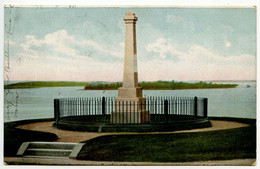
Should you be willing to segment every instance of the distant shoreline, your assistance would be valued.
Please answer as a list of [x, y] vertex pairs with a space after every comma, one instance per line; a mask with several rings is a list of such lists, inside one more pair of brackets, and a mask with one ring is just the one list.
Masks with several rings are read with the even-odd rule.
[[256, 82], [256, 80], [207, 80], [209, 81], [205, 81], [208, 82]]
[[[83, 91], [84, 90], [118, 90], [119, 87], [123, 87], [121, 82], [108, 83], [110, 82], [94, 82], [90, 83], [86, 82], [81, 82], [53, 81], [30, 81], [32, 82], [27, 82], [8, 84], [10, 85], [4, 85], [4, 89], [25, 89], [32, 88], [53, 87], [84, 87]], [[157, 81], [153, 82], [143, 82], [139, 83], [139, 86], [143, 88], [143, 90], [176, 90], [197, 89], [209, 89], [228, 88], [234, 88], [238, 86], [238, 84], [220, 84], [209, 82], [204, 82], [202, 81], [194, 83], [183, 82], [167, 81]]]

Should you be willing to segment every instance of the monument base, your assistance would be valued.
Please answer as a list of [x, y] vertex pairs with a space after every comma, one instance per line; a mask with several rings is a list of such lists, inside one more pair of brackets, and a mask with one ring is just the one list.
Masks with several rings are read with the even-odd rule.
[[118, 97], [121, 98], [138, 98], [142, 97], [142, 88], [140, 87], [120, 87], [118, 90]]
[[149, 111], [146, 111], [146, 98], [142, 97], [128, 98], [121, 98], [119, 97], [115, 99], [115, 111], [113, 112], [111, 112], [110, 122], [112, 123], [125, 124], [135, 124], [140, 123], [138, 124], [148, 123], [150, 122], [150, 118]]
[[142, 124], [149, 123], [150, 119], [150, 115], [148, 110], [147, 112], [145, 109], [145, 111], [127, 112], [111, 112], [110, 121], [111, 123], [116, 124]]

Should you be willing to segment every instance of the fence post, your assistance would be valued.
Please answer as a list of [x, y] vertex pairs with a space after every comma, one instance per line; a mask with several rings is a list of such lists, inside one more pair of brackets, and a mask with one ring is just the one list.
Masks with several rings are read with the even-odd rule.
[[194, 116], [197, 117], [198, 113], [198, 99], [195, 95], [194, 102]]
[[54, 119], [57, 126], [58, 124], [58, 122], [60, 118], [60, 112], [59, 99], [54, 99]]
[[167, 124], [168, 122], [168, 100], [164, 100], [164, 111], [166, 122]]
[[105, 115], [105, 97], [102, 97], [102, 115]]
[[208, 99], [206, 98], [204, 98], [204, 118], [207, 118], [208, 110]]

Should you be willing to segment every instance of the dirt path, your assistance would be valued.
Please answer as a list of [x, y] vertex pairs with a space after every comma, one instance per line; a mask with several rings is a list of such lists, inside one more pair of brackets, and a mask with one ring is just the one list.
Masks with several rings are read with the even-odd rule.
[[256, 164], [256, 159], [245, 159], [223, 160], [202, 161], [188, 162], [123, 162], [101, 161], [87, 161], [83, 160], [63, 159], [58, 159], [58, 158], [54, 160], [50, 158], [33, 158], [9, 157], [5, 157], [4, 160], [7, 163], [14, 163], [14, 162], [19, 165], [20, 164], [28, 164], [39, 165], [39, 164], [46, 165], [60, 165], [65, 166], [63, 165], [82, 166], [82, 165], [89, 166], [255, 166]]
[[241, 123], [237, 122], [222, 121], [216, 120], [211, 120], [212, 127], [199, 129], [185, 130], [181, 131], [167, 132], [149, 132], [143, 133], [131, 132], [125, 133], [127, 132], [109, 133], [85, 132], [71, 131], [70, 131], [58, 129], [52, 126], [53, 122], [39, 122], [33, 123], [17, 126], [17, 128], [36, 131], [41, 131], [48, 132], [56, 134], [58, 138], [57, 142], [80, 142], [88, 140], [99, 136], [115, 134], [156, 134], [175, 133], [196, 132], [200, 132], [218, 130], [230, 129], [244, 127], [248, 126], [248, 124]]

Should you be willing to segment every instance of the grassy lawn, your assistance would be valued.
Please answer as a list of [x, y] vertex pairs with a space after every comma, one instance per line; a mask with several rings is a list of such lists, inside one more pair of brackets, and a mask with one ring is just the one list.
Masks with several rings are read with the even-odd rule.
[[[23, 142], [32, 141], [54, 141], [58, 139], [56, 135], [51, 133], [43, 132], [32, 131], [19, 129], [15, 128], [15, 127], [19, 125], [26, 124], [34, 122], [45, 121], [49, 121], [45, 119], [41, 120], [27, 120], [15, 122], [8, 122], [4, 124], [4, 156], [7, 157], [16, 156], [16, 154], [19, 148]], [[49, 119], [52, 120], [54, 119]]]
[[152, 162], [180, 162], [193, 161], [216, 160], [236, 159], [243, 158], [256, 158], [256, 124], [251, 122], [251, 126], [242, 128], [218, 131], [204, 132], [195, 133], [163, 134], [141, 135], [113, 135], [100, 137], [87, 141], [83, 149], [80, 153], [78, 159], [84, 160], [107, 161], [120, 161], [139, 162], [143, 161]]

